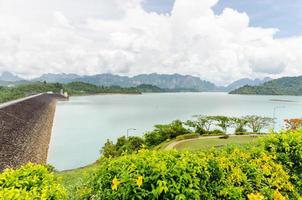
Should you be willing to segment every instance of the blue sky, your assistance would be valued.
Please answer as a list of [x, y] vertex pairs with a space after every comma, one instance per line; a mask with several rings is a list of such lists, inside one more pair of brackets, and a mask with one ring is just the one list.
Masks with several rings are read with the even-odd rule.
[[[232, 8], [241, 12], [245, 12], [249, 15], [250, 19], [251, 26], [270, 27], [278, 28], [281, 31], [275, 36], [280, 38], [285, 37], [289, 37], [293, 36], [302, 35], [302, 0], [241, 0], [220, 0], [218, 4], [214, 8], [215, 13], [220, 14], [224, 8], [228, 7]], [[154, 11], [162, 13], [166, 13], [171, 11], [174, 1], [175, 0], [146, 0], [143, 6], [148, 11]]]

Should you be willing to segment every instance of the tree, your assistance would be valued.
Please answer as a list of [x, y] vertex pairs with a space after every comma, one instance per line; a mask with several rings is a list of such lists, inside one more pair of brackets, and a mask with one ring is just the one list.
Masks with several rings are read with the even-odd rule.
[[213, 122], [213, 117], [209, 116], [193, 116], [196, 117], [196, 120], [188, 120], [185, 124], [190, 127], [194, 129], [194, 132], [199, 134], [201, 135], [205, 134], [210, 131], [211, 127], [212, 126], [214, 121]]
[[162, 134], [157, 131], [151, 131], [146, 133], [145, 132], [144, 136], [146, 144], [148, 147], [152, 147], [157, 145], [166, 140], [162, 137]]
[[191, 133], [191, 131], [187, 129], [183, 126], [183, 122], [179, 120], [176, 120], [169, 124], [157, 125], [153, 126], [156, 128], [153, 131], [149, 132], [148, 132], [144, 135], [146, 143], [147, 146], [151, 147], [159, 144], [164, 141], [168, 139], [173, 139], [180, 135]]
[[190, 133], [190, 130], [186, 129], [183, 125], [183, 122], [179, 120], [176, 120], [172, 122], [173, 123], [162, 125], [155, 125], [155, 131], [159, 132], [165, 140], [168, 139], [176, 138], [177, 136], [186, 134]]
[[118, 152], [119, 156], [120, 155], [124, 152], [128, 152], [130, 151], [130, 147], [128, 139], [127, 140], [126, 136], [121, 136], [123, 137], [119, 137], [117, 140], [116, 144], [116, 148]]
[[232, 119], [231, 117], [232, 123], [233, 121], [233, 126], [235, 129], [235, 133], [243, 133], [247, 132], [246, 128], [245, 127], [247, 123], [246, 119], [242, 118], [233, 117]]
[[118, 156], [118, 151], [117, 153], [116, 145], [112, 144], [114, 143], [108, 139], [107, 140], [107, 141], [102, 148], [100, 152], [104, 157], [114, 157]]
[[255, 115], [252, 115], [244, 117], [244, 120], [248, 121], [246, 125], [254, 132], [252, 133], [259, 133], [262, 129], [267, 128], [273, 125], [274, 124], [274, 120], [273, 118], [257, 116]]
[[284, 120], [286, 129], [290, 130], [294, 130], [301, 129], [302, 127], [302, 119], [300, 118], [296, 118], [292, 119], [286, 119]]
[[143, 138], [135, 136], [132, 136], [128, 138], [129, 145], [131, 149], [131, 152], [140, 150], [141, 149], [144, 144], [145, 146], [145, 140]]
[[214, 124], [219, 127], [220, 127], [225, 134], [227, 133], [227, 129], [232, 125], [232, 121], [231, 118], [230, 118], [226, 116], [213, 116], [212, 119], [215, 120], [216, 123]]

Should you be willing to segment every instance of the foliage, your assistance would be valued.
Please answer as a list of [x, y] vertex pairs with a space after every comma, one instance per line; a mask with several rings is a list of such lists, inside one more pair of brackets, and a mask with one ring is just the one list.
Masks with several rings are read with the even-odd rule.
[[227, 128], [232, 126], [233, 124], [232, 118], [225, 116], [214, 116], [210, 117], [216, 122], [215, 125], [221, 128], [223, 132], [223, 133], [227, 133]]
[[225, 135], [225, 134], [222, 130], [216, 129], [209, 131], [203, 136], [216, 136]]
[[213, 118], [210, 116], [196, 115], [198, 116], [193, 116], [197, 119], [195, 120], [188, 120], [186, 123], [186, 125], [194, 129], [194, 132], [199, 134], [202, 135], [203, 135], [210, 131], [211, 127], [213, 124]]
[[246, 132], [235, 132], [235, 135], [238, 135], [236, 136], [241, 135], [250, 135], [254, 133]]
[[61, 89], [62, 89], [72, 95], [94, 94], [101, 93], [132, 93], [137, 94], [141, 92], [136, 88], [122, 88], [117, 86], [105, 87], [101, 86], [97, 86], [92, 84], [80, 82], [74, 82], [66, 84], [54, 83], [38, 82], [33, 83], [29, 83], [17, 85], [13, 87], [0, 87], [0, 103], [24, 97], [35, 94], [48, 92], [51, 91], [55, 93], [59, 93]]
[[[253, 132], [254, 133], [258, 133], [263, 129], [267, 128], [273, 124], [274, 122], [273, 118], [263, 117], [254, 115], [252, 116], [247, 116], [239, 118], [238, 117], [216, 116], [199, 116], [194, 120], [189, 120], [185, 123], [188, 127], [193, 128], [193, 131], [201, 135], [220, 135], [223, 133], [227, 133], [227, 129], [233, 127], [235, 128], [235, 133], [245, 133], [247, 132], [247, 128], [250, 128]], [[216, 127], [220, 127], [221, 130], [211, 130], [211, 128], [214, 124]]]
[[155, 93], [170, 92], [166, 89], [163, 89], [153, 85], [145, 84], [140, 84], [142, 85], [138, 85], [137, 87], [140, 92], [147, 93]]
[[134, 87], [128, 88], [124, 88], [117, 86], [103, 87], [105, 86], [97, 86], [92, 84], [81, 82], [74, 82], [70, 83], [63, 85], [65, 90], [70, 94], [73, 95], [80, 95], [91, 94], [110, 93], [131, 93], [135, 94], [140, 93], [138, 89]]
[[257, 116], [258, 115], [252, 115], [244, 117], [245, 118], [243, 119], [247, 121], [246, 125], [254, 132], [252, 133], [259, 133], [262, 129], [271, 127], [273, 125], [274, 121], [274, 119], [273, 118]]
[[231, 118], [231, 119], [233, 123], [232, 124], [235, 129], [235, 134], [238, 133], [246, 133], [247, 131], [245, 127], [248, 122], [245, 118], [242, 118], [235, 117]]
[[59, 92], [62, 87], [62, 85], [60, 84], [48, 84], [42, 83], [38, 82], [40, 83], [31, 84], [27, 84], [19, 85], [15, 87], [0, 87], [0, 103], [24, 97], [31, 95], [50, 91]]
[[133, 136], [129, 137], [121, 136], [123, 137], [119, 137], [116, 144], [115, 145], [112, 141], [108, 140], [107, 141], [100, 152], [103, 156], [108, 157], [114, 157], [119, 156], [125, 153], [132, 153], [137, 151], [142, 148], [145, 144], [145, 142], [143, 138], [139, 137], [135, 137]]
[[297, 187], [300, 193], [302, 193], [302, 176], [301, 172], [302, 166], [302, 131], [287, 131], [282, 133], [274, 134], [270, 135], [269, 137], [264, 140], [265, 145], [265, 149], [271, 154], [276, 157], [276, 158], [281, 164], [287, 168], [291, 175], [291, 180]]
[[111, 141], [108, 138], [106, 142], [107, 143], [105, 143], [100, 152], [104, 157], [115, 157], [119, 155], [117, 151], [116, 145]]
[[229, 139], [230, 137], [230, 136], [226, 134], [224, 135], [219, 137], [219, 139]]
[[294, 130], [301, 129], [302, 127], [302, 119], [300, 118], [296, 118], [292, 119], [286, 119], [284, 120], [286, 129], [290, 130]]
[[88, 196], [98, 199], [245, 199], [250, 198], [256, 194], [260, 195], [269, 199], [273, 199], [276, 193], [281, 197], [289, 199], [298, 199], [298, 194], [294, 186], [290, 181], [290, 176], [284, 169], [282, 165], [275, 162], [273, 156], [269, 156], [262, 149], [250, 147], [248, 149], [236, 147], [230, 147], [217, 150], [204, 152], [172, 151], [155, 151], [143, 150], [136, 154], [127, 155], [113, 159], [101, 158], [95, 172], [87, 183], [81, 187], [92, 191]]
[[66, 193], [65, 189], [56, 182], [53, 174], [49, 172], [47, 168], [40, 165], [28, 164], [16, 170], [11, 169], [7, 169], [2, 173], [0, 173], [0, 199], [8, 199], [6, 200], [15, 199], [22, 199], [26, 200], [37, 199], [50, 199], [57, 200], [67, 199]]
[[168, 139], [173, 139], [180, 135], [188, 134], [192, 132], [183, 126], [183, 122], [179, 121], [181, 120], [176, 120], [172, 122], [173, 123], [162, 125], [155, 125], [155, 129], [153, 131], [145, 133], [144, 137], [146, 142], [146, 144], [148, 147], [152, 147], [157, 145]]

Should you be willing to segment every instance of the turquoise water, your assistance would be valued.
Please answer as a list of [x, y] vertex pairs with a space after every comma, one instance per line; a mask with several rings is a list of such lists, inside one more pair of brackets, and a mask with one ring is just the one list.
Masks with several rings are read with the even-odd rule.
[[[265, 116], [272, 117], [276, 106], [277, 129], [282, 129], [283, 119], [302, 116], [302, 97], [277, 96], [251, 96], [229, 95], [225, 93], [163, 93], [161, 94], [125, 95], [101, 95], [91, 96], [71, 97], [69, 101], [63, 102], [58, 102], [57, 105], [48, 158], [49, 163], [53, 165], [60, 170], [70, 169], [84, 166], [93, 162], [99, 157], [99, 151], [107, 139], [116, 140], [118, 136], [125, 135], [129, 128], [137, 129], [129, 131], [129, 135], [142, 135], [145, 131], [152, 130], [153, 125], [170, 122], [176, 119], [188, 120], [193, 115], [201, 114], [206, 115], [216, 115], [239, 116], [256, 114]], [[285, 100], [287, 101], [272, 101], [272, 99]]]

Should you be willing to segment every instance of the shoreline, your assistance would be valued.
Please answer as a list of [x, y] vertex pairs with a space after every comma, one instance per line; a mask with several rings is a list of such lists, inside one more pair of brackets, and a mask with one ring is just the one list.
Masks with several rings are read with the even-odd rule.
[[96, 93], [94, 94], [69, 94], [69, 97], [86, 96], [94, 96], [109, 95], [141, 95], [144, 93]]

